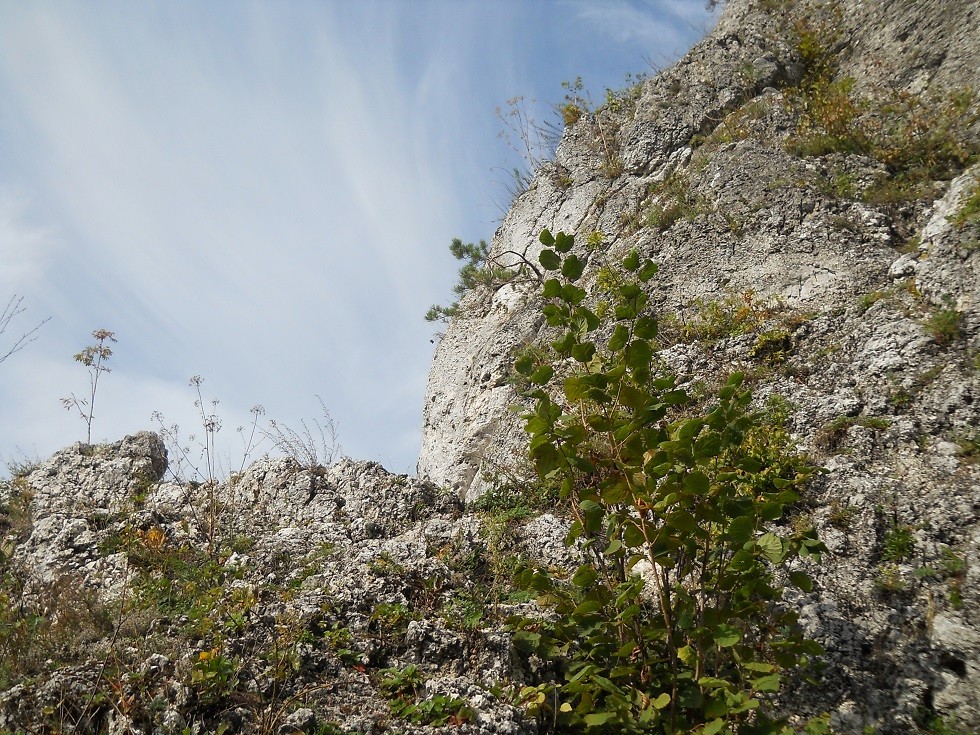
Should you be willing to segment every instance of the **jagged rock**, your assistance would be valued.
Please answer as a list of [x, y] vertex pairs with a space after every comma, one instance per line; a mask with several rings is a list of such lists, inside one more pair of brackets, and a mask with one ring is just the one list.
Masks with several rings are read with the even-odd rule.
[[[388, 473], [376, 463], [344, 460], [329, 468], [304, 467], [291, 459], [262, 460], [225, 482], [213, 486], [165, 482], [166, 453], [158, 437], [144, 433], [107, 446], [71, 446], [8, 486], [26, 499], [29, 522], [14, 546], [13, 568], [24, 582], [24, 604], [49, 611], [53, 627], [45, 632], [55, 646], [63, 637], [72, 650], [67, 661], [16, 659], [14, 666], [52, 673], [44, 687], [16, 685], [0, 691], [0, 728], [43, 727], [88, 732], [129, 732], [152, 726], [153, 732], [174, 733], [225, 724], [240, 732], [312, 732], [322, 723], [353, 732], [373, 732], [393, 718], [384, 696], [376, 691], [381, 669], [416, 662], [429, 680], [450, 676], [482, 725], [461, 721], [462, 732], [526, 733], [534, 730], [517, 709], [491, 695], [486, 687], [505, 681], [512, 671], [509, 635], [493, 627], [454, 629], [442, 619], [460, 594], [480, 594], [474, 579], [464, 574], [466, 560], [483, 552], [479, 518], [463, 514], [459, 499], [424, 481]], [[71, 632], [55, 629], [61, 617], [67, 626], [76, 615], [94, 614], [103, 623]], [[417, 725], [411, 732], [432, 733], [432, 727]], [[307, 707], [286, 708], [301, 697]], [[110, 675], [102, 661], [113, 660]]]

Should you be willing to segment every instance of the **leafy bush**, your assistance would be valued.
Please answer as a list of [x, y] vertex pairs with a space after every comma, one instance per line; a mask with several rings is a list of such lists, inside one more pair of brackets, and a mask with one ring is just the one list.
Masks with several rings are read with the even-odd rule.
[[954, 308], [950, 307], [936, 310], [929, 315], [924, 324], [927, 332], [937, 344], [944, 346], [951, 344], [962, 336], [962, 328], [964, 317], [963, 313]]
[[663, 182], [652, 187], [650, 193], [656, 199], [646, 212], [645, 224], [659, 232], [667, 231], [673, 224], [682, 219], [693, 220], [698, 216], [710, 211], [710, 205], [703, 196], [691, 191], [690, 182], [682, 176], [676, 174], [671, 176]]
[[952, 219], [955, 225], [961, 229], [974, 222], [980, 221], [980, 179], [974, 182], [971, 194], [965, 200], [962, 205]]
[[770, 299], [761, 299], [750, 290], [739, 293], [730, 293], [719, 299], [705, 300], [696, 298], [692, 302], [695, 312], [690, 318], [682, 319], [674, 315], [665, 315], [657, 332], [662, 342], [716, 341], [755, 332], [768, 320], [779, 315], [783, 333], [792, 325], [797, 316], [788, 311], [777, 301]]
[[382, 677], [379, 688], [388, 699], [393, 714], [416, 724], [424, 724], [439, 727], [447, 724], [460, 725], [473, 719], [474, 711], [463, 700], [439, 694], [426, 698], [421, 697], [424, 691], [425, 678], [415, 665], [410, 665], [403, 669], [394, 668], [382, 670]]
[[914, 549], [915, 541], [912, 528], [906, 525], [895, 525], [890, 528], [885, 535], [882, 546], [882, 559], [887, 562], [900, 562], [909, 557]]
[[838, 448], [846, 436], [848, 431], [851, 427], [856, 426], [877, 430], [883, 430], [891, 426], [891, 421], [886, 418], [862, 416], [839, 416], [821, 428], [814, 437], [814, 444], [821, 449], [834, 450]]
[[[626, 275], [607, 325], [583, 304], [586, 292], [576, 284], [585, 266], [572, 252], [573, 237], [543, 231], [540, 264], [552, 276], [543, 283], [544, 316], [557, 333], [549, 360], [521, 359], [515, 367], [533, 383], [534, 410], [525, 417], [532, 459], [539, 476], [559, 482], [575, 519], [566, 544], [579, 546], [587, 559], [568, 580], [531, 566], [518, 576], [519, 585], [534, 590], [554, 615], [512, 618], [519, 645], [553, 663], [563, 678], [524, 689], [521, 699], [560, 732], [660, 733], [789, 732], [771, 717], [769, 703], [781, 686], [784, 671], [804, 664], [821, 647], [799, 635], [795, 613], [780, 603], [783, 588], [775, 573], [798, 557], [817, 557], [824, 549], [812, 529], [779, 531], [773, 526], [799, 498], [798, 487], [816, 471], [788, 449], [774, 462], [774, 446], [760, 439], [763, 418], [748, 409], [751, 397], [736, 372], [718, 392], [716, 405], [700, 411], [669, 375], [654, 374], [652, 367], [658, 323], [647, 311], [648, 298], [641, 285], [655, 275], [657, 267], [634, 252], [622, 263]], [[785, 574], [792, 585], [809, 592], [812, 580], [796, 566]], [[556, 367], [572, 361], [578, 367], [559, 381]], [[612, 334], [602, 347], [592, 338], [604, 325]]]

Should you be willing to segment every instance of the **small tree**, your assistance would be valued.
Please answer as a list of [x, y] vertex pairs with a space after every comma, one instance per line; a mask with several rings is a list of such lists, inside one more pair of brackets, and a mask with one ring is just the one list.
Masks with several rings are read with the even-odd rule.
[[[541, 281], [541, 273], [537, 266], [528, 260], [526, 250], [522, 253], [510, 250], [503, 251], [496, 256], [490, 256], [490, 246], [482, 239], [478, 245], [471, 243], [464, 243], [460, 238], [455, 238], [450, 245], [450, 251], [453, 256], [464, 263], [458, 271], [459, 281], [454, 287], [454, 293], [461, 298], [471, 291], [481, 287], [491, 290], [497, 290], [506, 284], [516, 281], [522, 282], [532, 280]], [[424, 317], [428, 321], [440, 321], [447, 322], [459, 313], [460, 302], [458, 298], [448, 306], [432, 305]]]
[[78, 399], [73, 392], [70, 397], [60, 399], [63, 405], [68, 412], [75, 408], [87, 425], [86, 443], [91, 445], [91, 432], [94, 415], [94, 407], [100, 375], [111, 371], [104, 363], [113, 353], [107, 342], [116, 342], [114, 332], [102, 329], [93, 332], [94, 344], [85, 348], [74, 356], [75, 360], [88, 368], [90, 384], [90, 393], [88, 398]]
[[[718, 392], [716, 405], [701, 409], [670, 376], [653, 370], [657, 324], [642, 286], [658, 269], [634, 252], [621, 263], [626, 277], [616, 292], [605, 323], [583, 303], [587, 292], [577, 285], [585, 264], [571, 252], [573, 237], [542, 232], [540, 264], [551, 276], [543, 285], [546, 322], [558, 331], [547, 360], [527, 354], [514, 367], [529, 380], [535, 409], [525, 417], [532, 460], [540, 477], [560, 482], [563, 496], [570, 499], [574, 520], [566, 545], [581, 547], [585, 561], [568, 581], [540, 568], [527, 568], [517, 580], [555, 614], [514, 618], [518, 645], [529, 647], [563, 671], [564, 680], [526, 688], [523, 698], [562, 732], [679, 734], [789, 733], [772, 718], [767, 704], [781, 686], [783, 671], [801, 665], [821, 648], [799, 635], [795, 613], [781, 604], [782, 580], [809, 591], [813, 584], [805, 572], [784, 569], [796, 556], [816, 556], [824, 549], [812, 530], [779, 532], [772, 526], [798, 498], [797, 489], [815, 470], [787, 447], [774, 446], [760, 416], [749, 411], [750, 393], [742, 388], [743, 375], [735, 372]], [[608, 335], [601, 348], [594, 335]]]

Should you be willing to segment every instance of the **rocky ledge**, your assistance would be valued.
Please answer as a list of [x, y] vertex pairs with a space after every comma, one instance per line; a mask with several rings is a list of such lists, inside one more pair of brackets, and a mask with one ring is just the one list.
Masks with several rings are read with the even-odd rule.
[[[495, 574], [521, 549], [538, 557], [561, 552], [562, 522], [541, 521], [497, 529], [491, 544], [487, 516], [464, 512], [458, 499], [431, 484], [386, 471], [375, 463], [343, 460], [329, 468], [303, 466], [291, 459], [265, 459], [219, 485], [166, 482], [167, 452], [158, 436], [143, 432], [107, 446], [73, 445], [1, 487], [0, 504], [4, 577], [0, 597], [0, 732], [155, 733], [214, 732], [331, 733], [420, 732], [531, 733], [537, 728], [513, 702], [512, 686], [529, 662], [516, 660], [500, 621], [517, 603], [494, 584]], [[501, 549], [504, 534], [513, 548]]]

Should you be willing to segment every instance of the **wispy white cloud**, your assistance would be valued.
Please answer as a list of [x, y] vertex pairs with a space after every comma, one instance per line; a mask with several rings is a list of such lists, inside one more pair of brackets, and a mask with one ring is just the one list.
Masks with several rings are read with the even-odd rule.
[[704, 0], [566, 0], [568, 5], [574, 9], [577, 19], [595, 29], [614, 42], [634, 44], [652, 49], [663, 48], [666, 54], [674, 54], [683, 43], [682, 38], [694, 31], [700, 31], [706, 15]]
[[51, 256], [55, 240], [53, 228], [35, 222], [30, 213], [31, 200], [25, 193], [10, 185], [0, 185], [0, 263], [4, 264], [0, 272], [0, 299], [9, 298], [11, 293], [27, 291], [38, 280]]
[[[182, 401], [190, 373], [202, 373], [230, 416], [247, 418], [252, 403], [263, 403], [279, 418], [308, 416], [319, 392], [340, 424], [342, 442], [352, 455], [378, 457], [408, 471], [418, 444], [421, 404], [434, 330], [420, 318], [430, 303], [449, 293], [454, 267], [445, 250], [452, 236], [489, 237], [496, 213], [489, 204], [490, 166], [502, 158], [492, 111], [508, 97], [535, 86], [527, 54], [552, 42], [529, 45], [520, 32], [544, 6], [466, 2], [189, 3], [92, 5], [0, 0], [0, 289], [20, 292], [30, 283], [33, 308], [56, 317], [0, 380], [0, 451], [27, 439], [45, 453], [65, 442], [67, 429], [57, 399], [80, 370], [71, 360], [94, 328], [112, 328], [119, 335], [113, 378], [125, 397], [115, 404], [106, 385], [105, 438], [149, 424], [149, 411]], [[606, 34], [643, 20], [619, 14]], [[584, 21], [601, 19], [580, 2]]]

